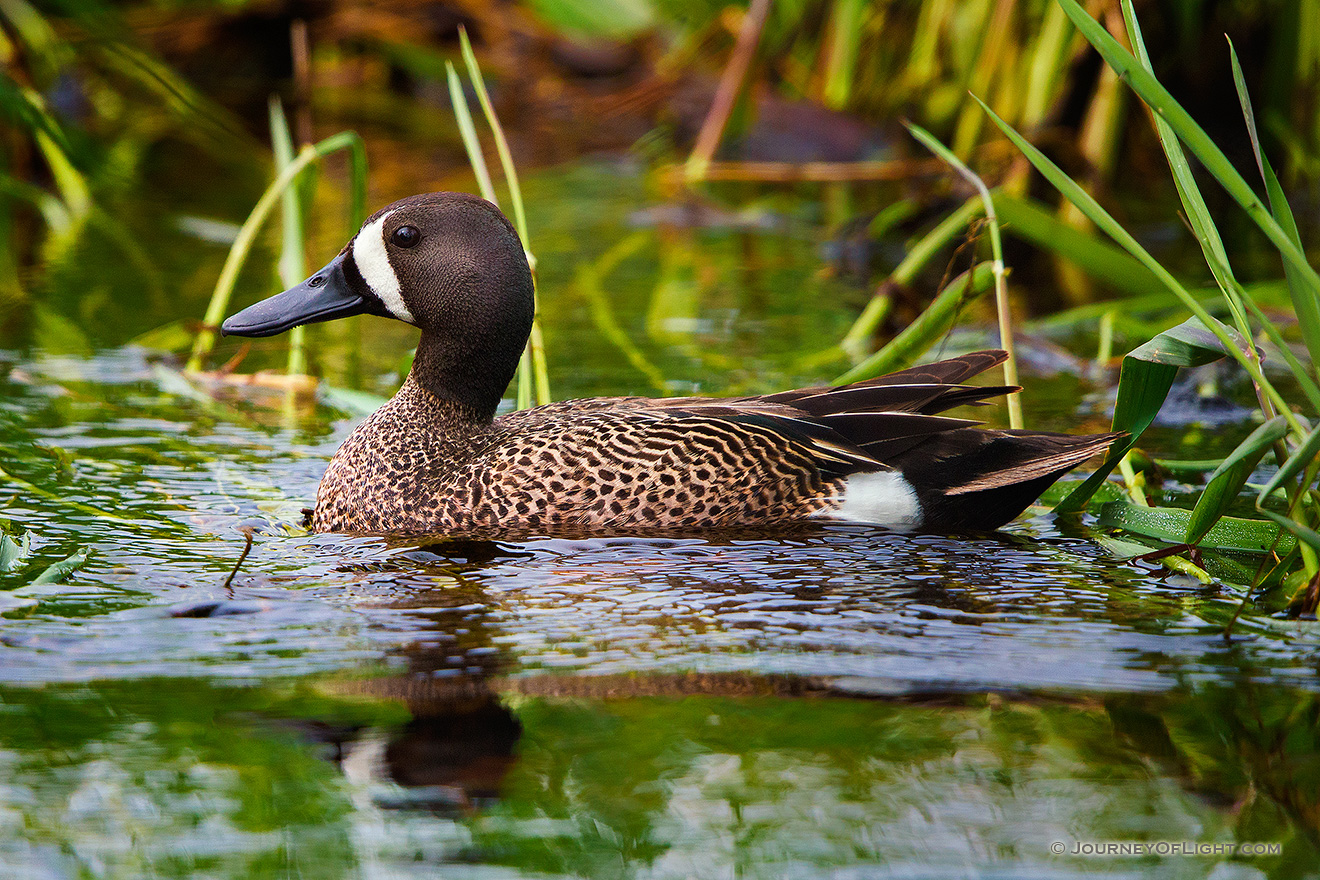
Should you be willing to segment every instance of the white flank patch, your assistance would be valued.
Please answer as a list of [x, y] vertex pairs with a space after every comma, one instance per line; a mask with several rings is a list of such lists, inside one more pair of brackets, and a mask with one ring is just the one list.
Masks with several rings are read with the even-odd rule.
[[899, 531], [916, 529], [922, 524], [923, 515], [916, 491], [898, 470], [855, 474], [846, 478], [836, 507], [822, 511], [817, 516], [878, 525]]
[[390, 263], [384, 239], [384, 222], [394, 212], [390, 211], [364, 226], [353, 241], [352, 255], [360, 273], [372, 291], [396, 318], [415, 325], [415, 320], [402, 298], [398, 279]]

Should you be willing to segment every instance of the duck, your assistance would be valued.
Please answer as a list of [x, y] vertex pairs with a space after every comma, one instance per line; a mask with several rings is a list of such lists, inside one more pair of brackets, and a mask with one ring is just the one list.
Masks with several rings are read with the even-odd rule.
[[319, 485], [309, 524], [314, 532], [452, 535], [617, 533], [777, 526], [814, 520], [858, 521], [901, 532], [991, 532], [1012, 521], [1060, 476], [1107, 448], [1121, 433], [1082, 435], [991, 428], [944, 412], [1021, 390], [1015, 386], [973, 386], [965, 381], [1005, 361], [1004, 351], [978, 351], [844, 386], [807, 387], [760, 396], [648, 398], [633, 396], [571, 400], [495, 415], [529, 337], [535, 309], [533, 280], [522, 241], [496, 205], [472, 194], [444, 192], [413, 195], [373, 213], [333, 260], [300, 284], [229, 316], [220, 328], [225, 336], [266, 337], [299, 326], [363, 313], [401, 321], [421, 330], [411, 370], [397, 393], [355, 429], [333, 456]]

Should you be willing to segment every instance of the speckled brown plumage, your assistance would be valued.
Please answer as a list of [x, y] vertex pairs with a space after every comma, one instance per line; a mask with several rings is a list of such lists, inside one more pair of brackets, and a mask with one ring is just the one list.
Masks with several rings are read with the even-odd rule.
[[977, 352], [842, 388], [808, 388], [754, 398], [590, 399], [553, 404], [493, 418], [531, 328], [534, 289], [519, 239], [497, 208], [472, 196], [442, 192], [405, 199], [376, 213], [333, 261], [302, 284], [226, 320], [225, 333], [267, 336], [297, 324], [364, 312], [398, 318], [422, 329], [411, 373], [396, 396], [357, 428], [332, 459], [319, 488], [312, 524], [317, 531], [475, 534], [640, 531], [764, 525], [828, 515], [936, 531], [993, 529], [1013, 518], [1060, 474], [1108, 446], [1116, 435], [1074, 436], [986, 429], [939, 413], [1018, 389], [959, 384], [1004, 360], [1003, 352]]
[[337, 453], [321, 483], [313, 520], [318, 531], [489, 532], [506, 528], [513, 531], [731, 526], [796, 519], [825, 508], [832, 488], [808, 449], [765, 427], [715, 419], [637, 400], [571, 401], [518, 412], [479, 426], [410, 380], [395, 398], [363, 424]]
[[[564, 402], [513, 413], [486, 423], [462, 407], [436, 398], [411, 377], [393, 400], [363, 423], [337, 452], [322, 481], [312, 522], [317, 531], [457, 533], [617, 531], [762, 525], [828, 514], [837, 504], [847, 475], [891, 467], [866, 449], [890, 453], [899, 466], [921, 461], [920, 447], [964, 433], [977, 440], [1011, 439], [1013, 434], [970, 427], [968, 422], [932, 415], [944, 408], [1002, 393], [1005, 389], [929, 383], [931, 366], [915, 370], [921, 384], [893, 384], [894, 377], [839, 389], [808, 389], [760, 398], [592, 399]], [[1108, 439], [1063, 437], [1044, 463], [1046, 472], [1067, 469], [1107, 445]], [[933, 365], [941, 376], [971, 374], [1003, 359], [997, 351]], [[868, 405], [879, 396], [886, 400], [892, 411], [855, 411], [850, 404]], [[990, 523], [996, 514], [982, 510], [983, 523]]]

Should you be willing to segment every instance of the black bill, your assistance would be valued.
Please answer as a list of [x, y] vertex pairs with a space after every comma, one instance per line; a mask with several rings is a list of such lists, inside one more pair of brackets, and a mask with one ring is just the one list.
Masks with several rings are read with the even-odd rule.
[[354, 290], [345, 274], [344, 265], [347, 255], [341, 254], [301, 284], [253, 305], [226, 319], [221, 328], [222, 335], [262, 337], [278, 334], [295, 326], [375, 311], [375, 304]]

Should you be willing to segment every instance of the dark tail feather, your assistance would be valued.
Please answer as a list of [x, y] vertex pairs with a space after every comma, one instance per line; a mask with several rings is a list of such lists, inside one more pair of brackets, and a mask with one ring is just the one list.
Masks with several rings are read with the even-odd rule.
[[1060, 476], [1093, 456], [1106, 450], [1122, 433], [1080, 436], [1028, 431], [993, 431], [966, 429], [950, 432], [914, 449], [895, 463], [917, 490], [923, 511], [923, 529], [931, 531], [993, 530], [1015, 518]]

